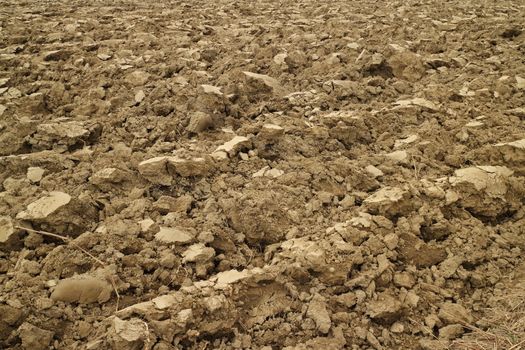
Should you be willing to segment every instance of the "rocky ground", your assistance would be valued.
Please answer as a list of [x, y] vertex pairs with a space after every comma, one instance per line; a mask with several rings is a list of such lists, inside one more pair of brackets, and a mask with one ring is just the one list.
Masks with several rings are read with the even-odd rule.
[[[0, 12], [0, 349], [158, 349], [433, 349], [524, 349], [525, 318], [520, 304], [525, 296], [525, 3], [519, 0], [485, 1], [206, 1], [2, 0]], [[509, 304], [501, 319], [494, 321], [494, 309]], [[514, 326], [495, 332], [511, 318]]]

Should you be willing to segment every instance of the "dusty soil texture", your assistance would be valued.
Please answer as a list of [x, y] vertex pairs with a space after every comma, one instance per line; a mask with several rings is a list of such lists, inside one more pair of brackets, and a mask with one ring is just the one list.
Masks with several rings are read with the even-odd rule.
[[467, 349], [466, 340], [474, 330], [489, 330], [488, 312], [508, 296], [525, 299], [524, 285], [525, 213], [525, 2], [517, 0], [480, 1], [189, 1], [1, 0], [0, 15], [0, 349], [157, 349]]

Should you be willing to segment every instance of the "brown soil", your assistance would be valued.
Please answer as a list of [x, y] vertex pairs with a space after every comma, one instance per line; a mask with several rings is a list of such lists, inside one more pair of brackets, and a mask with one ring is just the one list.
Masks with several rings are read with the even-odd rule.
[[524, 299], [522, 270], [525, 245], [525, 4], [521, 1], [311, 1], [69, 1], [2, 0], [0, 14], [0, 349], [265, 349], [476, 349], [471, 336], [491, 330], [490, 313], [501, 299]]

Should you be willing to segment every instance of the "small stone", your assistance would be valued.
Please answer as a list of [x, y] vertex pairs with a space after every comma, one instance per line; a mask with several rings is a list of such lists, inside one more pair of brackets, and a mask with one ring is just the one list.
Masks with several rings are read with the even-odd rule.
[[345, 197], [339, 203], [339, 204], [342, 208], [346, 209], [350, 208], [354, 206], [356, 202], [355, 197], [350, 195], [345, 195]]
[[479, 128], [485, 125], [483, 122], [477, 121], [472, 121], [466, 124], [465, 123], [465, 127], [470, 128]]
[[337, 302], [343, 305], [348, 308], [352, 307], [353, 306], [357, 303], [357, 297], [354, 293], [350, 292], [349, 292], [336, 296], [338, 297], [335, 297], [336, 302]]
[[56, 119], [49, 122], [38, 124], [36, 133], [29, 139], [29, 143], [39, 150], [45, 149], [64, 148], [81, 144], [88, 144], [92, 143], [100, 136], [101, 128], [100, 124], [92, 124], [87, 122], [77, 121], [67, 121], [67, 119]]
[[270, 169], [269, 166], [266, 166], [262, 168], [253, 174], [252, 177], [263, 177], [265, 175], [266, 171], [268, 171]]
[[225, 296], [223, 295], [216, 295], [218, 296], [213, 296], [204, 298], [204, 306], [205, 304], [207, 310], [212, 313], [218, 310], [227, 304], [227, 300]]
[[501, 184], [501, 180], [497, 181], [501, 178], [507, 177], [512, 175], [514, 171], [502, 166], [477, 166], [466, 168], [455, 170], [455, 176], [448, 179], [453, 186], [457, 186], [463, 183], [471, 183], [478, 192], [483, 190], [490, 193], [499, 194], [504, 194], [503, 184]]
[[455, 324], [461, 322], [469, 324], [473, 322], [474, 320], [470, 312], [465, 308], [462, 305], [450, 302], [445, 302], [440, 308], [438, 316], [441, 320], [447, 324]]
[[272, 61], [278, 65], [286, 65], [286, 61], [285, 61], [288, 56], [289, 55], [285, 53], [282, 53], [275, 55]]
[[169, 172], [184, 177], [190, 177], [203, 176], [207, 174], [211, 169], [210, 164], [206, 159], [202, 158], [198, 158], [184, 159], [176, 157], [169, 157], [167, 160], [167, 167]]
[[389, 250], [395, 250], [397, 246], [399, 241], [399, 237], [396, 234], [392, 233], [388, 233], [383, 239], [383, 240], [385, 243], [385, 244]]
[[150, 181], [150, 182], [162, 185], [168, 186], [172, 184], [173, 178], [168, 172], [167, 167], [168, 157], [164, 156], [149, 159], [139, 163], [138, 168], [139, 171], [142, 176]]
[[400, 272], [402, 273], [398, 273], [394, 274], [394, 284], [399, 287], [403, 287], [408, 289], [412, 288], [415, 283], [415, 281], [414, 277], [410, 274], [406, 272]]
[[25, 259], [21, 259], [23, 260], [20, 260], [20, 264], [19, 267], [22, 272], [27, 273], [33, 276], [39, 275], [41, 271], [41, 265], [36, 261], [29, 260]]
[[152, 226], [156, 223], [150, 218], [149, 218], [139, 221], [140, 228], [142, 233], [148, 232]]
[[245, 278], [249, 276], [249, 274], [248, 270], [239, 271], [235, 270], [230, 270], [228, 271], [221, 272], [216, 275], [217, 279], [216, 286], [216, 288], [221, 288], [233, 283], [234, 283]]
[[460, 195], [459, 201], [463, 207], [472, 213], [490, 218], [495, 218], [513, 211], [517, 210], [521, 205], [520, 197], [512, 190], [514, 187], [509, 179], [514, 173], [514, 171], [504, 166], [476, 166], [456, 170], [453, 176], [449, 177], [449, 182]]
[[213, 242], [215, 238], [212, 232], [210, 231], [204, 231], [200, 233], [197, 238], [199, 242], [205, 243], [209, 243]]
[[213, 121], [211, 117], [211, 116], [206, 113], [200, 112], [194, 112], [190, 118], [190, 122], [186, 128], [187, 131], [193, 133], [199, 133], [213, 126]]
[[213, 248], [207, 247], [202, 243], [192, 244], [182, 255], [183, 257], [182, 263], [191, 262], [204, 263], [212, 259], [215, 255], [215, 251]]
[[118, 350], [139, 350], [144, 348], [145, 343], [148, 339], [149, 333], [147, 324], [139, 318], [133, 318], [129, 320], [123, 320], [115, 316], [112, 321], [112, 328], [109, 334], [109, 339], [113, 349]]
[[453, 325], [448, 325], [439, 329], [439, 338], [448, 340], [452, 340], [457, 338], [461, 336], [464, 332], [464, 327], [460, 324], [451, 324]]
[[72, 197], [66, 193], [57, 191], [53, 191], [46, 196], [42, 197], [36, 201], [28, 205], [26, 210], [21, 212], [17, 214], [17, 219], [26, 220], [35, 220], [44, 219], [61, 208], [65, 206], [71, 202]]
[[448, 258], [439, 265], [439, 269], [443, 278], [450, 278], [456, 272], [459, 267], [463, 262], [464, 259], [458, 256], [454, 256]]
[[27, 176], [26, 174], [27, 179], [33, 183], [38, 183], [42, 179], [44, 172], [45, 174], [45, 169], [38, 167], [29, 167], [27, 171]]
[[15, 88], [9, 88], [6, 94], [5, 95], [6, 98], [10, 99], [14, 99], [19, 98], [22, 96], [22, 92], [19, 89]]
[[408, 291], [405, 296], [404, 303], [404, 304], [413, 308], [416, 308], [419, 302], [420, 298], [418, 295], [411, 291]]
[[201, 86], [202, 90], [205, 94], [213, 94], [218, 96], [222, 96], [223, 94], [220, 87], [218, 87], [210, 85], [203, 84], [199, 86]]
[[369, 301], [367, 307], [367, 313], [371, 318], [381, 322], [387, 323], [393, 323], [402, 313], [402, 305], [400, 301], [395, 297], [391, 295], [386, 292], [382, 292], [376, 300]]
[[96, 172], [89, 180], [95, 185], [113, 184], [117, 184], [124, 181], [127, 177], [127, 173], [119, 169], [115, 168], [105, 168]]
[[22, 342], [22, 347], [27, 350], [43, 350], [48, 349], [54, 335], [54, 332], [47, 330], [42, 329], [31, 324], [25, 321], [18, 329], [18, 334]]
[[396, 140], [394, 145], [394, 149], [397, 149], [410, 144], [418, 140], [420, 136], [416, 135], [411, 135], [405, 138]]
[[319, 331], [324, 334], [328, 333], [331, 327], [331, 321], [330, 316], [328, 312], [326, 303], [320, 295], [316, 294], [312, 299], [309, 304], [308, 309], [306, 314], [309, 318], [313, 319]]
[[13, 237], [17, 231], [14, 227], [14, 224], [12, 219], [8, 216], [0, 216], [0, 243], [5, 243], [9, 241], [11, 237]]
[[438, 316], [435, 314], [430, 314], [426, 316], [424, 320], [425, 324], [428, 328], [432, 329], [437, 326], [439, 326], [438, 327], [442, 325], [442, 323]]
[[177, 325], [184, 328], [193, 318], [193, 313], [192, 309], [185, 309], [178, 312], [175, 318], [175, 323], [176, 321]]
[[411, 198], [411, 194], [407, 191], [397, 187], [391, 187], [387, 186], [380, 189], [373, 194], [366, 198], [363, 202], [372, 214], [378, 214], [387, 216], [404, 215], [409, 213], [414, 207], [416, 200]]
[[284, 128], [278, 125], [274, 124], [264, 124], [258, 136], [268, 140], [272, 139], [276, 139], [284, 134]]
[[194, 236], [189, 232], [179, 228], [171, 227], [161, 227], [159, 231], [155, 236], [156, 239], [162, 242], [167, 243], [174, 243], [185, 244], [189, 243], [193, 240]]
[[54, 301], [52, 299], [44, 297], [43, 297], [35, 300], [35, 307], [39, 310], [46, 310], [50, 308], [54, 305]]
[[369, 165], [365, 167], [365, 170], [374, 178], [380, 177], [384, 175], [384, 174], [381, 170], [376, 167], [372, 165]]
[[130, 73], [126, 76], [125, 81], [129, 84], [137, 87], [142, 86], [146, 84], [150, 77], [151, 76], [147, 73], [142, 71], [135, 71], [131, 73]]
[[446, 197], [446, 193], [440, 186], [430, 184], [423, 189], [424, 194], [431, 198], [440, 199], [442, 199]]
[[367, 334], [366, 339], [369, 344], [372, 345], [373, 348], [377, 350], [382, 350], [384, 349], [379, 341], [375, 335], [370, 331], [368, 331]]
[[445, 200], [447, 205], [457, 202], [459, 200], [459, 196], [457, 192], [451, 190], [447, 190], [445, 196]]
[[144, 100], [145, 96], [145, 94], [143, 90], [140, 90], [135, 94], [134, 99], [135, 104], [139, 104]]
[[216, 151], [211, 154], [211, 156], [212, 158], [217, 161], [227, 160], [229, 157], [228, 158], [228, 153], [224, 151]]
[[283, 89], [279, 82], [275, 79], [267, 75], [260, 74], [244, 71], [244, 75], [246, 76], [248, 85], [250, 85], [258, 92], [265, 92], [265, 90], [274, 94], [279, 95], [285, 96], [286, 94]]
[[414, 99], [406, 100], [399, 100], [395, 102], [396, 105], [400, 107], [413, 106], [417, 106], [425, 108], [431, 111], [438, 111], [439, 107], [435, 104], [434, 103], [423, 98], [412, 98]]
[[284, 171], [277, 169], [273, 168], [273, 169], [268, 170], [265, 172], [265, 176], [273, 178], [276, 178], [282, 176], [284, 173]]
[[515, 76], [516, 82], [516, 88], [520, 90], [525, 90], [525, 78], [522, 78], [518, 76]]
[[400, 322], [396, 322], [391, 326], [390, 330], [392, 333], [399, 334], [403, 333], [405, 328], [403, 324]]
[[495, 152], [497, 152], [507, 166], [513, 167], [519, 175], [525, 175], [525, 139], [516, 140], [516, 141], [500, 143], [494, 145]]
[[98, 58], [103, 61], [107, 61], [107, 60], [111, 59], [112, 56], [108, 54], [102, 53], [97, 55]]
[[407, 164], [408, 162], [409, 157], [407, 152], [403, 150], [399, 150], [401, 151], [395, 151], [384, 155], [389, 160], [393, 161], [395, 163], [403, 164]]
[[219, 152], [224, 152], [230, 156], [230, 157], [234, 155], [242, 149], [242, 148], [249, 147], [251, 143], [249, 139], [249, 138], [242, 136], [236, 136], [231, 140], [218, 147], [217, 148], [214, 153]]

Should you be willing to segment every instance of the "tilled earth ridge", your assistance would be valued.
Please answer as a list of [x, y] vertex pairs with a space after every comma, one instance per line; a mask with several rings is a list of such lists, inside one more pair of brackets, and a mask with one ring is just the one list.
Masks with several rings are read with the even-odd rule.
[[3, 1], [0, 7], [0, 348], [8, 349], [433, 349], [467, 349], [461, 339], [474, 329], [487, 330], [491, 325], [483, 321], [495, 301], [504, 299], [510, 282], [522, 285], [525, 242], [525, 4], [521, 1], [253, 1]]

